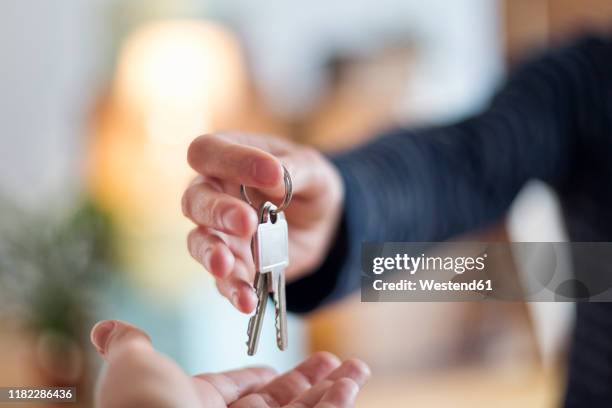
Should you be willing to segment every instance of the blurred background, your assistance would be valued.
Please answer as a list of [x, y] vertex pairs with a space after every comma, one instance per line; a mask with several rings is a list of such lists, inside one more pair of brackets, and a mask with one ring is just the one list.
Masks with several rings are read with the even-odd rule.
[[[77, 385], [80, 406], [89, 406], [99, 362], [88, 342], [88, 331], [98, 318], [126, 319], [150, 332], [155, 345], [192, 373], [219, 370], [263, 362], [284, 370], [314, 350], [329, 350], [344, 357], [359, 356], [372, 366], [375, 376], [361, 394], [358, 407], [405, 406], [556, 406], [561, 395], [564, 378], [564, 357], [573, 316], [572, 304], [462, 303], [361, 304], [356, 296], [305, 317], [290, 316], [290, 351], [282, 353], [275, 349], [270, 318], [257, 357], [246, 357], [246, 316], [240, 314], [218, 295], [211, 278], [188, 255], [185, 242], [190, 226], [179, 210], [182, 191], [193, 176], [185, 161], [187, 145], [198, 134], [229, 129], [273, 134], [309, 144], [331, 153], [353, 146], [396, 124], [420, 126], [458, 119], [482, 108], [507, 71], [524, 57], [561, 39], [612, 24], [612, 3], [606, 0], [362, 0], [312, 1], [308, 2], [221, 0], [5, 0], [0, 9], [0, 385]], [[486, 234], [488, 239], [527, 241], [561, 241], [566, 238], [554, 194], [541, 184], [532, 183], [522, 192], [506, 222]]]

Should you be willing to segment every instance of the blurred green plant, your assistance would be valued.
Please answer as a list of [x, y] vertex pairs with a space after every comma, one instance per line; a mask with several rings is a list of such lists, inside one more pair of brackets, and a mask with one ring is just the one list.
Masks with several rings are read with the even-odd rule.
[[97, 303], [96, 291], [114, 269], [115, 261], [111, 244], [112, 228], [110, 218], [93, 203], [86, 200], [70, 210], [57, 210], [48, 205], [44, 212], [34, 212], [25, 210], [0, 198], [0, 318], [8, 318], [25, 324], [28, 328], [40, 333], [52, 332], [81, 343], [84, 330], [91, 320]]

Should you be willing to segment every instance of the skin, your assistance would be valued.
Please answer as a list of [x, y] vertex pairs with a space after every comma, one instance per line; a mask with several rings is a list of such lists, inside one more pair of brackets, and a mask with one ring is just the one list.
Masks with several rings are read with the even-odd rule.
[[359, 389], [370, 376], [369, 368], [362, 362], [354, 359], [342, 361], [330, 353], [316, 353], [289, 372], [278, 376], [272, 369], [264, 367], [251, 367], [223, 373], [189, 376], [173, 361], [153, 348], [149, 336], [141, 330], [127, 323], [114, 320], [100, 321], [91, 331], [91, 341], [107, 364], [100, 377], [95, 399], [96, 408], [116, 408], [139, 407], [162, 408], [171, 407], [190, 408], [194, 407], [203, 408], [346, 408], [353, 407]]
[[254, 310], [257, 300], [252, 288], [255, 272], [250, 246], [251, 239], [257, 225], [257, 211], [241, 199], [239, 189], [241, 183], [247, 186], [251, 198], [258, 204], [266, 200], [279, 204], [285, 193], [282, 164], [289, 170], [293, 185], [293, 197], [289, 206], [284, 212], [289, 226], [289, 243], [290, 265], [286, 271], [287, 281], [295, 279], [315, 269], [322, 261], [329, 248], [339, 223], [344, 192], [341, 178], [334, 166], [316, 150], [280, 139], [263, 136], [239, 134], [201, 135], [191, 143], [188, 152], [188, 163], [199, 175], [185, 191], [182, 201], [183, 213], [197, 225], [188, 236], [188, 247], [191, 255], [214, 276], [219, 292], [228, 299], [241, 312], [250, 313]]
[[[256, 204], [265, 200], [280, 203], [285, 193], [282, 164], [289, 170], [293, 186], [293, 198], [285, 213], [289, 227], [290, 265], [286, 272], [288, 281], [304, 275], [318, 266], [327, 252], [338, 225], [342, 206], [343, 188], [340, 176], [330, 162], [315, 150], [276, 138], [241, 134], [203, 135], [194, 140], [188, 149], [188, 163], [199, 175], [185, 191], [182, 201], [183, 213], [197, 225], [187, 237], [190, 254], [215, 277], [218, 289], [236, 308], [245, 313], [252, 313], [257, 300], [252, 287], [255, 273], [250, 244], [257, 225], [257, 211], [241, 199], [239, 190], [241, 183], [249, 188], [249, 194]], [[313, 355], [289, 372], [279, 375], [274, 370], [264, 367], [251, 367], [223, 373], [189, 376], [173, 361], [153, 348], [149, 336], [141, 330], [125, 322], [106, 320], [98, 323], [91, 331], [91, 341], [107, 364], [101, 375], [95, 399], [97, 408], [147, 407], [258, 408], [352, 408], [359, 389], [370, 376], [369, 367], [359, 360], [352, 359], [341, 361], [333, 354], [322, 352]]]

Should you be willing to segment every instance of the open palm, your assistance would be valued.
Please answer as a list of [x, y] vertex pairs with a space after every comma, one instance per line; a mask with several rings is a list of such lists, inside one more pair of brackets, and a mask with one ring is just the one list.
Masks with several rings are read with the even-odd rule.
[[220, 408], [269, 408], [273, 407], [302, 408], [347, 408], [353, 406], [359, 387], [369, 378], [369, 369], [362, 361], [350, 359], [343, 362], [330, 353], [316, 353], [289, 372], [278, 376], [271, 368], [255, 367], [215, 374], [188, 375], [173, 361], [166, 356], [154, 350], [148, 336], [138, 328], [120, 321], [102, 321], [92, 329], [91, 340], [108, 364], [102, 372], [96, 396], [96, 406], [103, 408], [143, 407]]

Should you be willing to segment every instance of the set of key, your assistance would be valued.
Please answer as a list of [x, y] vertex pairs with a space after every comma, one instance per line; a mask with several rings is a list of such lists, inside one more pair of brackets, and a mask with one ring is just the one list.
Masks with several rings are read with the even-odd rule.
[[[248, 355], [254, 355], [257, 350], [269, 296], [273, 298], [275, 313], [275, 319], [276, 341], [278, 348], [283, 351], [287, 348], [287, 323], [284, 272], [289, 263], [288, 242], [288, 227], [283, 211], [288, 205], [292, 197], [292, 181], [288, 171], [283, 165], [285, 190], [285, 195], [278, 207], [271, 203], [266, 201], [258, 207], [258, 227], [252, 239], [251, 245], [256, 273], [254, 283], [254, 287], [258, 300], [254, 316], [250, 318], [247, 331], [247, 337]], [[253, 203], [249, 197], [245, 185], [240, 185], [240, 192], [243, 199], [253, 207]]]
[[288, 265], [288, 229], [284, 214], [280, 211], [271, 202], [266, 202], [261, 205], [258, 215], [259, 223], [255, 234], [252, 240], [252, 249], [256, 272], [254, 286], [258, 300], [255, 313], [249, 320], [247, 335], [248, 354], [252, 356], [256, 353], [262, 329], [268, 299], [271, 295], [274, 303], [275, 315], [276, 343], [279, 349], [284, 351], [287, 347], [287, 325], [284, 270]]

